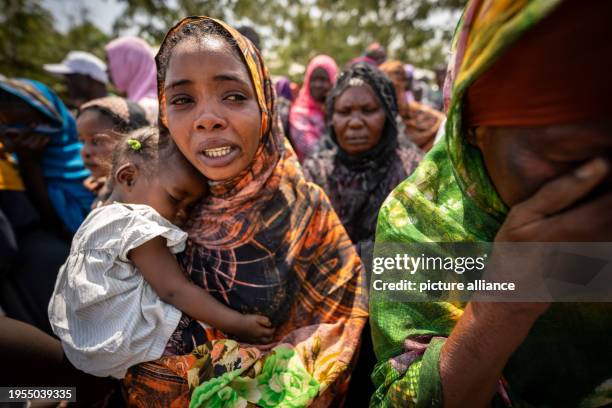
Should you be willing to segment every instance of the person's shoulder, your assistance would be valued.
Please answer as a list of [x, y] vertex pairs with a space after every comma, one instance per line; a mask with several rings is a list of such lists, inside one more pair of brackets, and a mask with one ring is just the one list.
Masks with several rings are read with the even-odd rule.
[[312, 181], [320, 185], [323, 185], [334, 162], [335, 154], [332, 150], [324, 149], [316, 152], [312, 155], [304, 160], [302, 167], [306, 176], [309, 181]]

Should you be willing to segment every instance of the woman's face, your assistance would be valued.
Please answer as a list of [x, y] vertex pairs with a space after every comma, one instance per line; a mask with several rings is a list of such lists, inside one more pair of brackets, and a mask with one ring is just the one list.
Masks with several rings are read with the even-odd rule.
[[85, 165], [90, 171], [93, 177], [97, 178], [109, 176], [111, 168], [111, 163], [113, 150], [121, 138], [121, 134], [113, 130], [114, 124], [111, 118], [94, 109], [87, 109], [79, 115], [76, 122], [78, 131], [79, 139], [82, 143], [81, 156]]
[[322, 67], [318, 67], [313, 70], [311, 76], [309, 86], [310, 93], [314, 100], [320, 103], [323, 103], [332, 87], [332, 83], [326, 70]]
[[338, 143], [343, 150], [350, 154], [357, 154], [365, 152], [376, 146], [381, 138], [386, 120], [386, 115], [376, 95], [369, 85], [364, 85], [348, 87], [335, 101], [332, 122]]
[[236, 176], [252, 162], [260, 140], [261, 114], [254, 88], [244, 62], [224, 40], [217, 37], [185, 40], [175, 46], [170, 58], [165, 80], [166, 109], [168, 125], [171, 135], [181, 152], [203, 175], [212, 180], [224, 180]]
[[[504, 202], [510, 207], [529, 198], [546, 182], [575, 169], [584, 163], [597, 157], [612, 158], [612, 121], [604, 124], [574, 124], [524, 128], [476, 128], [475, 143], [481, 150], [487, 170], [493, 183]], [[612, 191], [612, 176], [597, 190], [596, 194]]]

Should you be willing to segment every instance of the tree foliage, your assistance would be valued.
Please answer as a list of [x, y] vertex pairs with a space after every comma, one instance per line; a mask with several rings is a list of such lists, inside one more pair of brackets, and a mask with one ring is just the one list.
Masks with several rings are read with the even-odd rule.
[[104, 33], [90, 20], [88, 10], [84, 9], [80, 10], [80, 19], [65, 33], [59, 32], [55, 27], [55, 22], [52, 14], [43, 7], [41, 0], [0, 0], [0, 7], [3, 11], [0, 15], [0, 73], [8, 77], [21, 77], [39, 80], [54, 87], [58, 91], [63, 91], [60, 78], [50, 75], [43, 70], [43, 64], [60, 62], [70, 50], [85, 50], [93, 53], [104, 59], [103, 47], [111, 38]]
[[[172, 7], [162, 0], [123, 0], [126, 5], [126, 11], [117, 21], [115, 25], [117, 32], [128, 27], [138, 27], [141, 34], [151, 41], [159, 43], [169, 27], [185, 15], [207, 15], [226, 20], [234, 24], [250, 24], [256, 28], [263, 40], [264, 54], [274, 73], [287, 73], [293, 62], [305, 66], [310, 58], [321, 53], [330, 54], [342, 65], [362, 53], [369, 43], [377, 41], [388, 48], [390, 56], [423, 67], [432, 68], [446, 62], [448, 44], [465, 0], [179, 0]], [[453, 21], [446, 26], [434, 27], [428, 24], [433, 14], [449, 16], [444, 21]]]
[[[333, 56], [340, 65], [361, 54], [369, 43], [377, 41], [387, 47], [390, 56], [426, 68], [432, 68], [446, 62], [449, 40], [465, 0], [175, 0], [171, 2], [163, 0], [119, 0], [125, 9], [113, 25], [114, 36], [135, 31], [152, 44], [159, 44], [169, 28], [185, 15], [207, 15], [223, 19], [235, 25], [247, 24], [253, 26], [261, 35], [264, 54], [272, 72], [278, 74], [294, 73], [294, 79], [300, 79], [301, 70], [314, 55], [324, 53]], [[82, 9], [79, 16], [67, 33], [57, 32], [52, 14], [42, 6], [42, 0], [0, 0], [0, 73], [9, 76], [18, 76], [39, 79], [58, 87], [59, 81], [42, 70], [42, 64], [61, 61], [69, 50], [89, 50], [103, 59], [104, 55], [103, 47], [111, 38], [92, 23], [88, 9]], [[450, 21], [446, 26], [432, 26], [431, 20], [436, 14], [448, 16], [442, 21]]]

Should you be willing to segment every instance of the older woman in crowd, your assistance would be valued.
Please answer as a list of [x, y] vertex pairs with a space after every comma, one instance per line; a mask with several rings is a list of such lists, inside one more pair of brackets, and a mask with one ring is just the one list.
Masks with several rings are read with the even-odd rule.
[[314, 153], [318, 142], [325, 130], [325, 121], [324, 104], [328, 93], [335, 83], [338, 69], [334, 60], [326, 55], [319, 55], [312, 59], [308, 65], [303, 84], [296, 99], [291, 107], [289, 118], [290, 139], [300, 162]]
[[[397, 105], [393, 86], [384, 74], [368, 63], [360, 62], [351, 66], [341, 74], [327, 101], [328, 133], [329, 145], [304, 162], [305, 176], [321, 186], [326, 192], [354, 244], [372, 242], [375, 234], [376, 220], [380, 206], [389, 193], [415, 169], [423, 153], [414, 145], [400, 147], [398, 143], [398, 132], [396, 123]], [[373, 388], [369, 379], [375, 360], [369, 332], [364, 332], [359, 360], [356, 367], [347, 404], [351, 406], [362, 403], [361, 397], [372, 395]]]
[[158, 108], [157, 93], [156, 70], [153, 51], [145, 41], [136, 37], [120, 37], [108, 43], [105, 48], [108, 62], [108, 67], [111, 81], [118, 91], [125, 95], [128, 100], [140, 104], [145, 110], [148, 120], [152, 125], [157, 120]]
[[413, 172], [423, 155], [413, 143], [401, 148], [398, 142], [398, 131], [395, 118], [398, 112], [395, 91], [391, 82], [379, 70], [364, 62], [350, 66], [341, 76], [327, 99], [327, 115], [329, 119], [329, 136], [332, 148], [322, 150], [304, 162], [303, 168], [306, 177], [321, 186], [326, 192], [353, 242], [373, 241], [378, 211], [387, 195], [402, 181]]
[[241, 312], [262, 314], [269, 318], [275, 330], [272, 345], [252, 345], [239, 343], [213, 327], [206, 326], [184, 315], [170, 341], [169, 354], [156, 361], [132, 367], [125, 379], [130, 404], [146, 407], [186, 405], [191, 399], [191, 406], [257, 405], [262, 406], [328, 406], [342, 403], [363, 326], [367, 317], [363, 270], [360, 260], [324, 192], [317, 186], [305, 180], [291, 147], [286, 143], [276, 115], [274, 95], [269, 75], [258, 50], [235, 30], [223, 22], [205, 17], [187, 17], [169, 31], [157, 54], [161, 133], [171, 138], [190, 163], [209, 180], [210, 192], [194, 210], [186, 226], [190, 239], [181, 261], [193, 282], [205, 288], [220, 301]]
[[437, 133], [444, 119], [444, 115], [440, 112], [426, 105], [413, 100], [409, 101], [407, 97], [408, 85], [409, 83], [405, 68], [400, 61], [394, 60], [389, 60], [380, 65], [380, 68], [392, 81], [395, 88], [399, 106], [399, 114], [404, 127], [404, 137], [411, 140], [425, 152], [429, 151], [433, 145]]
[[[612, 147], [610, 105], [612, 58], [604, 50], [611, 33], [608, 21], [612, 11], [611, 3], [591, 1], [515, 1], [485, 2], [469, 1], [457, 36], [453, 92], [444, 142], [435, 145], [412, 176], [394, 191], [381, 210], [377, 232], [377, 242], [534, 242], [612, 241], [610, 180]], [[387, 298], [382, 292], [372, 292], [371, 307], [374, 344], [379, 362], [373, 376], [377, 388], [371, 406], [484, 407], [492, 404], [547, 407], [598, 407], [610, 404], [612, 317], [610, 304], [568, 303], [488, 303], [470, 302], [463, 306], [444, 302], [400, 303]]]

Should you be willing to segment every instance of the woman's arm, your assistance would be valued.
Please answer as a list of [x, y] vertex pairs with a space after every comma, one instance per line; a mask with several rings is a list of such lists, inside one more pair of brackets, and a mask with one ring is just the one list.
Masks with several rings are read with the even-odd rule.
[[[529, 331], [540, 315], [545, 312], [549, 303], [470, 303], [440, 352], [440, 371], [445, 407], [484, 407], [489, 405], [494, 394], [496, 385], [508, 360], [528, 335]], [[604, 159], [594, 159], [572, 173], [564, 175], [545, 184], [530, 198], [512, 208], [496, 237], [496, 242], [547, 242], [610, 241], [609, 227], [612, 217], [608, 209], [612, 201], [610, 194], [576, 207], [572, 207], [603, 181], [609, 172], [609, 165]], [[584, 226], [584, 219], [601, 219], [601, 224]]]
[[274, 332], [267, 317], [252, 315], [244, 315], [224, 305], [211, 296], [207, 291], [188, 280], [181, 269], [176, 259], [167, 248], [165, 239], [161, 237], [156, 237], [129, 252], [128, 256], [162, 300], [167, 303], [171, 304], [191, 317], [204, 322], [227, 333], [234, 334], [245, 339], [264, 342], [271, 339]]
[[538, 305], [531, 307], [523, 304], [491, 303], [483, 303], [471, 302], [466, 308], [462, 316], [442, 348], [440, 355], [440, 375], [443, 391], [445, 407], [489, 407], [492, 400], [503, 369], [513, 353], [524, 340], [540, 313]]

